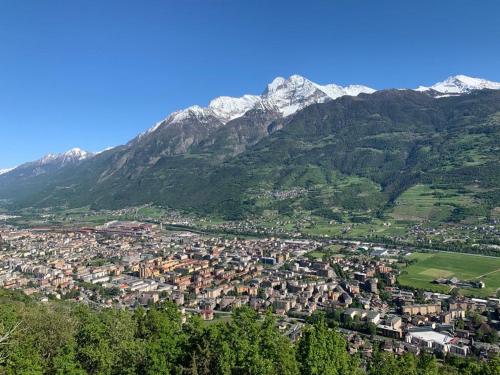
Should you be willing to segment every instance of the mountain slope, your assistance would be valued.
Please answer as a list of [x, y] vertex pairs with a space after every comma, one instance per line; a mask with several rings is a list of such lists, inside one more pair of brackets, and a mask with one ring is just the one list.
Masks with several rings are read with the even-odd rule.
[[[208, 107], [193, 106], [173, 113], [163, 120], [125, 145], [96, 155], [91, 155], [77, 149], [71, 150], [61, 155], [51, 154], [35, 162], [27, 163], [0, 176], [0, 199], [18, 202], [24, 205], [48, 205], [66, 202], [65, 196], [71, 197], [72, 204], [88, 203], [87, 192], [101, 188], [114, 192], [114, 198], [119, 197], [121, 186], [149, 174], [148, 170], [155, 167], [162, 159], [169, 156], [182, 155], [203, 147], [203, 152], [208, 152], [214, 161], [226, 158], [238, 153], [268, 135], [267, 128], [272, 122], [283, 118], [312, 103], [328, 101], [342, 95], [356, 95], [361, 92], [371, 92], [375, 90], [362, 86], [351, 86], [344, 88], [333, 84], [324, 86], [319, 85], [299, 76], [295, 75], [287, 79], [279, 77], [269, 84], [261, 96], [245, 95], [240, 98], [220, 97], [211, 101]], [[79, 168], [73, 168], [85, 159], [93, 159]], [[151, 192], [151, 199], [156, 199], [155, 194]], [[226, 138], [226, 132], [232, 136]], [[184, 174], [178, 177], [186, 178]]]
[[[440, 184], [446, 187], [463, 189], [467, 185], [477, 185], [486, 191], [475, 194], [479, 203], [491, 208], [499, 206], [500, 166], [498, 161], [500, 120], [500, 91], [477, 92], [467, 96], [437, 99], [410, 91], [386, 91], [367, 96], [341, 98], [331, 103], [311, 106], [300, 112], [281, 130], [264, 139], [246, 152], [224, 164], [209, 176], [198, 202], [216, 200], [218, 207], [242, 207], [258, 195], [250, 192], [283, 190], [301, 187], [309, 190], [311, 199], [320, 197], [316, 203], [318, 207], [377, 210], [396, 199], [402, 191], [418, 183]], [[366, 178], [362, 184], [339, 187], [338, 180], [354, 175]], [[224, 191], [224, 195], [216, 199], [219, 191]]]
[[0, 175], [8, 173], [16, 168], [17, 167], [12, 167], [14, 168], [10, 168], [0, 169]]
[[[245, 95], [239, 98], [225, 97], [218, 97], [211, 101], [208, 107], [204, 108], [196, 105], [180, 111], [175, 112], [129, 143], [139, 149], [146, 148], [160, 155], [176, 155], [186, 153], [190, 147], [195, 147], [202, 143], [206, 146], [211, 143], [210, 138], [218, 138], [212, 134], [218, 131], [224, 134], [228, 128], [232, 129], [231, 134], [238, 130], [253, 133], [253, 137], [248, 137], [251, 145], [266, 135], [265, 128], [273, 121], [289, 116], [311, 104], [327, 102], [345, 95], [357, 95], [361, 93], [371, 93], [376, 91], [368, 87], [359, 85], [343, 87], [332, 84], [323, 86], [298, 75], [293, 75], [287, 79], [278, 77], [271, 82], [260, 96], [252, 95]], [[242, 136], [232, 148], [234, 152], [239, 152], [246, 147], [246, 137]], [[243, 122], [248, 123], [253, 123], [258, 129], [251, 129], [251, 125], [243, 128], [236, 124]]]
[[[126, 145], [109, 150], [72, 165], [64, 165], [47, 173], [23, 179], [14, 171], [0, 176], [0, 199], [8, 199], [16, 206], [80, 206], [91, 205], [97, 208], [116, 208], [150, 202], [175, 208], [235, 218], [261, 213], [265, 210], [304, 210], [313, 214], [326, 215], [344, 210], [370, 214], [389, 208], [405, 190], [417, 184], [439, 186], [445, 190], [462, 191], [485, 215], [499, 205], [499, 162], [500, 90], [473, 90], [461, 95], [436, 98], [436, 90], [387, 90], [345, 97], [344, 92], [358, 93], [357, 88], [342, 89], [341, 96], [334, 100], [336, 87], [316, 85], [300, 77], [293, 76], [288, 79], [275, 79], [261, 96], [242, 99], [219, 98], [212, 108], [192, 107], [175, 113]], [[284, 202], [266, 198], [277, 194], [289, 197]], [[476, 187], [474, 192], [465, 192], [472, 185]]]
[[54, 183], [54, 178], [60, 171], [67, 170], [72, 170], [83, 163], [84, 161], [92, 159], [96, 154], [85, 151], [78, 148], [74, 148], [65, 152], [57, 154], [48, 154], [37, 160], [32, 162], [25, 163], [17, 167], [7, 170], [3, 173], [0, 173], [0, 190], [3, 196], [0, 199], [10, 199], [14, 197], [20, 200], [25, 199], [35, 191], [39, 191], [46, 188]]
[[26, 163], [14, 168], [3, 170], [1, 174], [5, 174], [9, 173], [11, 176], [28, 177], [37, 176], [43, 174], [49, 173], [54, 170], [62, 168], [69, 165], [76, 165], [85, 160], [93, 157], [95, 154], [77, 148], [73, 148], [63, 153], [57, 154], [48, 154], [33, 162]]

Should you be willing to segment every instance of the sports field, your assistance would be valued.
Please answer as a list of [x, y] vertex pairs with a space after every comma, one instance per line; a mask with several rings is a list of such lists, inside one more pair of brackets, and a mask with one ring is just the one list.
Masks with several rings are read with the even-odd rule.
[[418, 260], [417, 262], [403, 269], [403, 273], [398, 279], [400, 284], [415, 287], [442, 292], [449, 292], [451, 288], [447, 285], [436, 285], [431, 282], [437, 278], [450, 278], [455, 277], [463, 281], [474, 280], [482, 280], [486, 285], [485, 289], [469, 288], [464, 288], [460, 291], [466, 295], [477, 296], [481, 297], [494, 296], [500, 287], [500, 258], [484, 257], [473, 255], [458, 253], [414, 253], [408, 257]]

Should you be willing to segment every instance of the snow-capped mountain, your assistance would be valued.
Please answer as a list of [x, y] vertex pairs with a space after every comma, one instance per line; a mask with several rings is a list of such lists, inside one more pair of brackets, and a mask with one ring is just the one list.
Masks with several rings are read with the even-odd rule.
[[223, 125], [234, 119], [241, 117], [251, 109], [263, 109], [279, 113], [284, 117], [288, 116], [309, 105], [316, 103], [322, 103], [346, 95], [356, 96], [362, 93], [374, 93], [374, 89], [360, 85], [353, 85], [344, 87], [333, 84], [319, 85], [299, 75], [293, 75], [288, 78], [277, 77], [270, 83], [261, 95], [246, 95], [239, 97], [220, 96], [212, 100], [207, 107], [195, 105], [173, 113], [139, 136], [139, 139], [148, 134], [152, 133], [165, 126], [176, 123], [180, 123], [187, 120], [196, 120], [203, 124], [214, 120]]
[[8, 173], [13, 170], [15, 169], [15, 167], [13, 168], [0, 169], [0, 175]]
[[424, 86], [420, 86], [415, 90], [421, 92], [433, 90], [443, 94], [456, 95], [468, 93], [474, 90], [489, 89], [500, 89], [500, 83], [486, 80], [479, 78], [475, 78], [464, 75], [455, 75], [457, 76], [452, 76], [441, 82], [439, 82], [429, 87]]
[[34, 162], [39, 165], [55, 164], [54, 163], [58, 164], [62, 166], [72, 163], [84, 160], [93, 156], [94, 154], [83, 150], [79, 148], [73, 148], [65, 152], [56, 154], [51, 153], [46, 155], [40, 159]]
[[245, 95], [238, 98], [223, 96], [213, 99], [209, 104], [208, 108], [212, 110], [214, 114], [224, 122], [227, 122], [233, 119], [240, 117], [249, 110], [251, 109], [259, 102], [260, 98], [259, 96], [251, 95]]
[[[484, 88], [500, 88], [495, 82], [457, 76], [427, 88], [378, 91], [362, 86], [321, 85], [295, 75], [288, 78], [279, 77], [270, 82], [261, 95], [247, 95], [239, 98], [219, 97], [211, 101], [206, 107], [194, 106], [172, 113], [147, 133], [125, 144], [95, 155], [76, 149], [60, 154], [50, 154], [37, 161], [21, 165], [9, 173], [0, 175], [0, 200], [30, 207], [42, 207], [66, 205], [77, 207], [89, 205], [105, 208], [118, 208], [154, 202], [175, 209], [236, 217], [247, 210], [253, 215], [261, 208], [254, 209], [251, 197], [270, 187], [281, 190], [294, 186], [307, 188], [311, 182], [322, 184], [332, 172], [374, 179], [374, 183], [388, 186], [387, 195], [406, 187], [407, 181], [421, 182], [413, 179], [425, 173], [424, 183], [432, 172], [439, 183], [450, 179], [454, 184], [460, 175], [467, 184], [479, 182], [472, 166], [464, 168], [462, 150], [457, 146], [471, 134], [484, 134], [471, 146], [478, 155], [486, 155], [481, 168], [488, 184], [497, 174], [498, 157], [494, 152], [495, 128], [484, 121], [500, 111], [500, 90], [469, 91]], [[415, 153], [416, 160], [410, 150], [418, 150], [428, 145], [430, 155], [420, 160], [420, 153]], [[386, 196], [386, 191], [368, 200], [374, 202]], [[457, 96], [450, 100], [432, 99], [451, 95]], [[307, 177], [314, 170], [314, 179]]]
[[355, 85], [346, 87], [342, 87], [334, 84], [322, 85], [317, 84], [299, 75], [293, 75], [287, 79], [280, 77], [275, 78], [267, 87], [260, 99], [260, 105], [266, 108], [270, 108], [274, 109], [286, 117], [309, 105], [316, 103], [321, 103], [347, 95], [356, 96], [362, 93], [373, 93], [375, 90], [368, 87]]
[[[131, 164], [153, 166], [164, 157], [183, 154], [189, 151], [217, 154], [219, 159], [230, 157], [242, 152], [248, 147], [286, 126], [286, 122], [291, 120], [291, 115], [313, 104], [329, 102], [343, 96], [356, 96], [362, 93], [371, 94], [377, 90], [361, 85], [351, 85], [344, 87], [334, 84], [321, 85], [299, 75], [293, 75], [287, 78], [278, 77], [268, 84], [261, 95], [244, 95], [240, 97], [221, 96], [214, 99], [205, 107], [195, 105], [172, 113], [167, 117], [123, 146], [123, 154], [113, 162], [101, 177], [105, 177]], [[77, 147], [60, 154], [49, 154], [40, 159], [9, 170], [0, 170], [3, 179], [5, 175], [36, 176], [41, 175], [68, 165], [76, 165], [84, 160], [102, 155], [99, 153], [89, 153]], [[421, 92], [427, 92], [435, 98], [465, 94], [478, 89], [500, 89], [500, 83], [458, 74], [429, 87], [421, 86], [414, 90]]]
[[[140, 138], [170, 124], [179, 123], [189, 120], [195, 120], [203, 124], [216, 121], [219, 125], [224, 125], [230, 121], [239, 118], [252, 109], [260, 109], [277, 112], [283, 117], [289, 116], [311, 104], [325, 102], [336, 99], [342, 96], [356, 96], [362, 93], [371, 94], [377, 90], [363, 85], [351, 85], [344, 87], [334, 84], [320, 85], [299, 75], [293, 75], [288, 78], [278, 77], [268, 84], [262, 95], [246, 95], [239, 97], [220, 96], [212, 100], [207, 107], [196, 105], [174, 112], [138, 137]], [[500, 83], [462, 75], [456, 75], [448, 78], [429, 87], [420, 85], [415, 91], [423, 92], [432, 90], [442, 94], [441, 96], [465, 94], [477, 89], [500, 89]]]
[[95, 156], [96, 154], [88, 152], [78, 148], [74, 148], [62, 153], [50, 153], [35, 161], [25, 163], [17, 167], [0, 171], [0, 175], [14, 175], [21, 176], [37, 176], [70, 165], [76, 165], [80, 162]]

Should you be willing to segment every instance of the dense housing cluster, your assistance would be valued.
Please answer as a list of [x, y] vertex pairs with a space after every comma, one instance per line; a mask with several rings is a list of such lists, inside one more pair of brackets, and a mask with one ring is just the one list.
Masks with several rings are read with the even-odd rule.
[[500, 327], [500, 300], [496, 298], [482, 299], [462, 296], [451, 287], [449, 294], [408, 288], [398, 284], [398, 278], [409, 261], [407, 250], [372, 245], [368, 243], [269, 238], [253, 239], [208, 236], [185, 231], [164, 231], [162, 225], [114, 221], [98, 227], [20, 229], [10, 226], [1, 226], [0, 284], [3, 289], [19, 290], [44, 302], [56, 299], [72, 300], [96, 308], [136, 309], [167, 302], [177, 305], [184, 318], [195, 315], [206, 321], [231, 319], [233, 309], [247, 307], [258, 313], [272, 312], [278, 320], [279, 330], [294, 342], [304, 334], [304, 324], [320, 313], [325, 314], [326, 321], [345, 335], [349, 352], [368, 359], [379, 346], [395, 355], [428, 353], [488, 359], [497, 356], [500, 351], [497, 332]]

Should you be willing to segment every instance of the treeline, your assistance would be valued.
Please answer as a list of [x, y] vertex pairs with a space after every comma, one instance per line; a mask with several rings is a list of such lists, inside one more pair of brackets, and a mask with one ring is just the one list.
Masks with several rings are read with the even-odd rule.
[[347, 374], [390, 375], [407, 374], [423, 375], [452, 374], [487, 375], [500, 373], [499, 359], [486, 363], [459, 360], [449, 364], [439, 363], [434, 357], [427, 355], [419, 357], [409, 354], [399, 357], [377, 350], [368, 364], [356, 356], [349, 355], [345, 339], [327, 326], [320, 314], [311, 324], [304, 325], [302, 337], [294, 343], [281, 333], [273, 316], [269, 314], [262, 317], [247, 308], [236, 309], [230, 321], [207, 324], [196, 317], [191, 317], [184, 322], [176, 306], [168, 303], [145, 309], [140, 308], [132, 312], [114, 309], [93, 310], [80, 304], [61, 302], [42, 304], [36, 303], [21, 295], [0, 291], [0, 374], [72, 374], [76, 375], [91, 374], [182, 374], [191, 375], [214, 374], [241, 375], [245, 374], [266, 375], [340, 375]]

